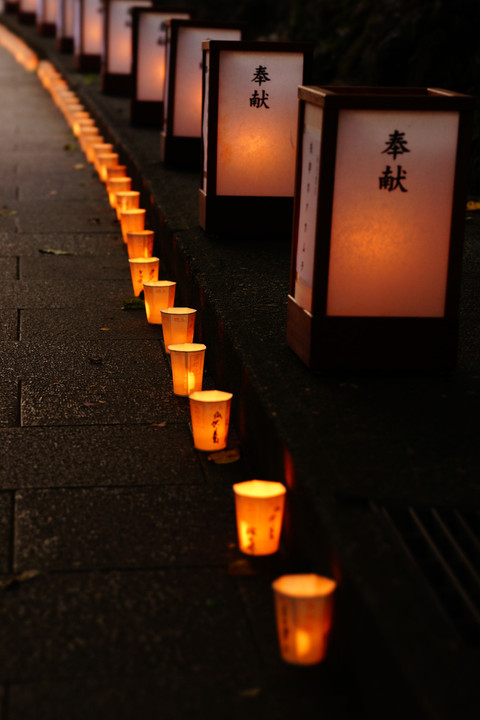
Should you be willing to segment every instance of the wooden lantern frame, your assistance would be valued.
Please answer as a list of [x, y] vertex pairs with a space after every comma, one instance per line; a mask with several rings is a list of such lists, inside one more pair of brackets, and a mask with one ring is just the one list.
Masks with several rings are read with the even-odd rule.
[[31, 26], [35, 26], [36, 22], [36, 6], [34, 10], [30, 9], [25, 9], [22, 3], [22, 0], [19, 0], [17, 6], [17, 15], [18, 21], [22, 24]]
[[222, 232], [251, 232], [253, 227], [257, 233], [284, 233], [292, 230], [294, 198], [282, 196], [235, 196], [217, 195], [217, 154], [220, 54], [224, 51], [264, 52], [267, 57], [269, 53], [282, 53], [303, 54], [303, 83], [307, 82], [312, 69], [312, 43], [281, 42], [242, 42], [238, 49], [232, 41], [208, 41], [203, 43], [204, 61], [205, 68], [205, 54], [209, 52], [209, 87], [205, 89], [205, 73], [204, 80], [202, 117], [205, 111], [205, 98], [208, 94], [207, 157], [205, 162], [203, 141], [202, 145], [202, 168], [208, 179], [207, 193], [203, 188], [199, 188], [199, 224], [207, 232], [217, 233]]
[[[306, 364], [313, 368], [347, 368], [418, 369], [425, 368], [452, 369], [456, 364], [461, 265], [467, 188], [470, 138], [472, 131], [473, 98], [446, 90], [427, 88], [311, 87], [300, 86], [299, 91], [299, 113], [295, 208], [287, 318], [287, 343]], [[455, 112], [459, 115], [452, 207], [445, 309], [444, 317], [402, 317], [326, 316], [336, 153], [339, 112], [346, 110], [375, 110]], [[317, 199], [316, 226], [311, 313], [302, 308], [294, 299], [302, 164], [302, 138], [305, 109], [307, 102], [323, 108], [320, 156], [320, 169]]]
[[130, 121], [132, 125], [138, 125], [158, 127], [162, 128], [163, 122], [163, 101], [145, 100], [138, 99], [139, 48], [141, 43], [140, 30], [141, 18], [146, 15], [159, 15], [159, 21], [164, 22], [172, 16], [178, 15], [182, 13], [191, 17], [193, 13], [191, 8], [160, 7], [155, 6], [151, 7], [136, 7], [132, 9], [132, 85], [130, 111]]
[[[85, 43], [85, 24], [87, 20], [87, 13], [96, 12], [100, 15], [104, 16], [103, 0], [74, 0], [74, 66], [77, 71], [81, 72], [98, 73], [101, 67], [101, 52], [95, 53], [86, 52]], [[81, 41], [77, 45], [75, 39], [77, 33]], [[93, 5], [87, 10], [86, 3], [88, 2]], [[95, 2], [97, 7], [92, 7]]]
[[[113, 3], [119, 4], [122, 3], [130, 5], [130, 16], [132, 16], [132, 12], [135, 7], [143, 7], [147, 8], [152, 6], [151, 0], [103, 0], [105, 16], [104, 19], [104, 32], [103, 53], [101, 61], [101, 88], [103, 93], [123, 97], [130, 97], [132, 89], [132, 67], [128, 73], [122, 73], [110, 72], [109, 67], [109, 60], [111, 40], [110, 26], [111, 10]], [[133, 57], [133, 44], [132, 46], [132, 59]]]
[[202, 137], [189, 137], [177, 136], [173, 135], [176, 67], [177, 61], [178, 33], [182, 27], [194, 28], [239, 30], [242, 38], [246, 26], [242, 23], [230, 23], [222, 21], [177, 20], [173, 19], [166, 22], [167, 33], [166, 42], [166, 54], [168, 55], [170, 45], [170, 60], [167, 64], [168, 82], [166, 77], [166, 86], [168, 90], [167, 99], [167, 111], [164, 115], [160, 152], [161, 160], [168, 165], [193, 169], [200, 169]]

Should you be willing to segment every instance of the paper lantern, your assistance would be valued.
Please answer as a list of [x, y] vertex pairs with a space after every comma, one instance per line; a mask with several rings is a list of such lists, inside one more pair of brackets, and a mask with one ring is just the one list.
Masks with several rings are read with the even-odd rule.
[[129, 259], [132, 283], [134, 295], [138, 297], [143, 290], [143, 283], [158, 280], [159, 264], [159, 258], [152, 257], [150, 258], [137, 258]]
[[156, 126], [161, 127], [163, 122], [163, 107], [165, 76], [165, 24], [168, 19], [188, 19], [191, 14], [187, 11], [170, 11], [160, 8], [137, 8], [132, 8], [132, 45], [133, 49], [132, 64], [132, 90], [130, 110], [131, 124]]
[[107, 187], [107, 191], [111, 190], [109, 184], [112, 179], [127, 178], [127, 169], [125, 165], [117, 165], [119, 164], [113, 166], [107, 167], [106, 173], [107, 175], [107, 179], [106, 183]]
[[122, 220], [121, 219], [121, 213], [125, 210], [135, 209], [139, 208], [140, 202], [140, 191], [125, 190], [116, 192], [115, 207], [118, 221]]
[[204, 363], [206, 345], [198, 343], [169, 344], [173, 384], [173, 390], [174, 394], [182, 396], [187, 396], [194, 392], [202, 390]]
[[131, 93], [132, 46], [132, 23], [131, 10], [135, 7], [147, 7], [151, 6], [150, 0], [104, 0], [105, 18], [101, 70], [101, 87], [103, 92], [107, 94], [129, 97]]
[[202, 42], [208, 38], [235, 40], [241, 40], [241, 25], [227, 23], [172, 19], [166, 22], [166, 73], [164, 103], [164, 121], [161, 136], [161, 160], [169, 164], [187, 167], [199, 168], [201, 159], [202, 103]]
[[103, 44], [103, 33], [104, 21], [103, 0], [73, 0], [74, 4], [74, 61], [75, 69], [82, 72], [99, 72], [101, 65], [101, 56]]
[[284, 575], [273, 582], [278, 637], [282, 659], [290, 663], [300, 665], [316, 664], [325, 658], [329, 631], [331, 626], [333, 603], [333, 593], [337, 585], [334, 580], [314, 574]]
[[87, 128], [93, 128], [98, 134], [98, 129], [95, 123], [95, 119], [91, 117], [87, 111], [79, 111], [71, 114], [72, 128], [74, 135], [78, 138], [80, 138], [81, 132]]
[[468, 147], [471, 128], [472, 98], [444, 90], [397, 88], [300, 88], [300, 135], [295, 217], [287, 328], [287, 342], [308, 366], [388, 368], [454, 367], [456, 357], [458, 304], [467, 178]]
[[131, 184], [132, 180], [128, 177], [114, 177], [107, 181], [107, 187], [109, 195], [109, 201], [112, 208], [116, 209], [117, 205], [117, 193], [122, 192], [129, 192], [131, 189]]
[[121, 230], [124, 243], [127, 244], [127, 232], [138, 232], [144, 230], [146, 210], [141, 208], [122, 210], [120, 213]]
[[260, 42], [250, 43], [236, 43], [217, 41], [203, 42], [205, 73], [203, 140], [203, 181], [199, 193], [200, 226], [208, 232], [284, 232], [292, 227], [298, 117], [297, 89], [308, 75], [311, 47], [305, 44]]
[[174, 306], [176, 283], [171, 281], [162, 280], [158, 280], [144, 283], [144, 297], [147, 322], [151, 324], [162, 324], [162, 316], [161, 311]]
[[113, 151], [113, 144], [109, 143], [101, 143], [97, 144], [93, 143], [88, 149], [87, 154], [87, 160], [92, 163], [97, 171], [98, 173], [98, 166], [97, 155], [100, 154]]
[[102, 182], [106, 183], [107, 179], [107, 167], [112, 167], [118, 164], [119, 155], [116, 153], [101, 153], [97, 155], [99, 171], [99, 176]]
[[58, 51], [65, 53], [72, 53], [74, 49], [74, 43], [73, 39], [74, 33], [74, 0], [57, 0], [56, 36], [56, 43]]
[[194, 333], [196, 310], [188, 307], [162, 308], [161, 314], [165, 351], [169, 353], [168, 345], [192, 342]]
[[89, 127], [81, 128], [80, 131], [79, 140], [80, 146], [83, 151], [88, 159], [89, 155], [89, 149], [92, 145], [97, 144], [101, 144], [104, 140], [99, 131], [97, 127], [91, 126]]
[[195, 448], [204, 451], [216, 451], [224, 449], [227, 444], [232, 393], [214, 390], [192, 392], [189, 397], [192, 428]]
[[37, 0], [36, 13], [36, 28], [38, 33], [43, 36], [54, 37], [56, 33], [57, 1], [58, 0]]
[[238, 541], [240, 550], [245, 554], [254, 555], [269, 555], [278, 551], [283, 518], [286, 489], [281, 483], [261, 480], [258, 479], [234, 484]]
[[136, 231], [126, 231], [126, 240], [128, 256], [132, 258], [137, 257], [150, 257], [153, 255], [154, 233], [152, 230], [143, 230]]

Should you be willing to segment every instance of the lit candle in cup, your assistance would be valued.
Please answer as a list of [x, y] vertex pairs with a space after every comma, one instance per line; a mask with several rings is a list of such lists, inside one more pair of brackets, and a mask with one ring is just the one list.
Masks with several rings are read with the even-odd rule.
[[274, 591], [278, 636], [282, 658], [291, 664], [310, 665], [322, 661], [326, 655], [328, 634], [330, 630], [333, 606], [333, 593], [337, 585], [334, 580], [314, 574], [284, 575], [271, 583]]
[[144, 230], [146, 210], [141, 208], [136, 208], [134, 209], [122, 210], [120, 213], [120, 217], [122, 236], [125, 244], [127, 241], [126, 232], [137, 232]]
[[137, 231], [126, 231], [126, 240], [128, 256], [132, 258], [137, 257], [150, 257], [153, 255], [154, 233], [152, 230], [141, 230]]
[[188, 307], [163, 308], [161, 312], [164, 343], [166, 352], [169, 353], [168, 346], [174, 344], [187, 343], [191, 343], [193, 339], [195, 322], [196, 310]]
[[183, 343], [169, 345], [173, 383], [173, 391], [175, 395], [188, 396], [193, 392], [202, 390], [204, 361], [206, 346], [200, 343]]
[[120, 221], [121, 218], [120, 213], [125, 210], [135, 209], [139, 208], [140, 204], [140, 192], [131, 190], [129, 191], [120, 191], [116, 193], [116, 204], [115, 206], [117, 215], [117, 219]]
[[194, 391], [189, 396], [194, 445], [196, 449], [206, 451], [216, 451], [224, 449], [227, 444], [229, 424], [231, 399], [233, 397], [231, 393], [216, 390]]
[[279, 545], [284, 509], [286, 490], [285, 486], [278, 482], [267, 481], [255, 479], [254, 480], [233, 484], [233, 488], [235, 495], [237, 530], [240, 551], [246, 554], [253, 555], [269, 555], [277, 552]]
[[161, 311], [174, 306], [176, 283], [171, 281], [163, 280], [158, 280], [154, 281], [148, 281], [143, 283], [144, 291], [145, 309], [148, 324], [162, 324], [162, 316]]
[[132, 181], [130, 177], [121, 176], [119, 177], [112, 177], [108, 182], [107, 187], [109, 195], [109, 201], [112, 208], [117, 209], [117, 193], [122, 192], [127, 192], [131, 190], [131, 185]]
[[138, 297], [143, 290], [143, 283], [159, 279], [158, 278], [159, 266], [159, 258], [154, 257], [150, 258], [134, 258], [129, 260], [133, 290], [135, 296]]

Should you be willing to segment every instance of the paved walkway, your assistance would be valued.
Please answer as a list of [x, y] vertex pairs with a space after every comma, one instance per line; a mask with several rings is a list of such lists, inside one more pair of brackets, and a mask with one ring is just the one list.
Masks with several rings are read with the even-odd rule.
[[241, 556], [236, 546], [232, 483], [247, 476], [243, 464], [216, 465], [194, 450], [189, 428], [188, 400], [173, 396], [170, 372], [157, 328], [148, 326], [143, 313], [122, 311], [123, 301], [132, 295], [127, 256], [103, 187], [75, 145], [65, 121], [37, 79], [0, 48], [0, 194], [0, 253], [1, 257], [0, 316], [0, 536], [0, 720], [109, 720], [182, 720], [188, 718], [355, 718], [360, 716], [328, 663], [301, 671], [278, 660], [270, 582], [287, 567], [285, 558], [253, 565]]

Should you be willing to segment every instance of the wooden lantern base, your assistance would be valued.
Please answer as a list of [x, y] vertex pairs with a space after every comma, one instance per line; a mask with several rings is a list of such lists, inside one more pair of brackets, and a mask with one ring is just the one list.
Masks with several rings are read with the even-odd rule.
[[164, 131], [162, 131], [160, 141], [160, 160], [171, 167], [200, 171], [201, 165], [201, 139], [196, 137], [177, 137], [169, 135]]
[[57, 50], [63, 53], [68, 54], [72, 54], [74, 47], [74, 43], [73, 38], [69, 37], [57, 37], [56, 44]]
[[294, 298], [289, 295], [287, 313], [287, 344], [311, 369], [320, 368], [407, 370], [436, 369], [450, 370], [455, 368], [458, 342], [456, 321], [445, 318], [321, 317], [316, 319], [297, 304]]
[[163, 102], [159, 101], [141, 101], [132, 98], [130, 106], [130, 121], [132, 125], [156, 127], [162, 127], [163, 123]]
[[37, 22], [36, 27], [38, 34], [44, 37], [55, 37], [56, 31], [56, 27], [55, 23], [47, 22]]
[[238, 233], [285, 234], [291, 235], [293, 219], [293, 198], [287, 197], [209, 196], [200, 188], [199, 193], [199, 224], [208, 233]]
[[132, 78], [131, 74], [126, 74], [102, 72], [101, 77], [101, 88], [103, 93], [110, 95], [121, 97], [130, 97], [132, 86]]
[[80, 72], [95, 73], [99, 73], [101, 68], [101, 56], [93, 54], [78, 54], [74, 56], [74, 62], [75, 70]]
[[36, 24], [36, 12], [26, 12], [20, 10], [18, 14], [18, 21], [22, 24], [32, 26]]

